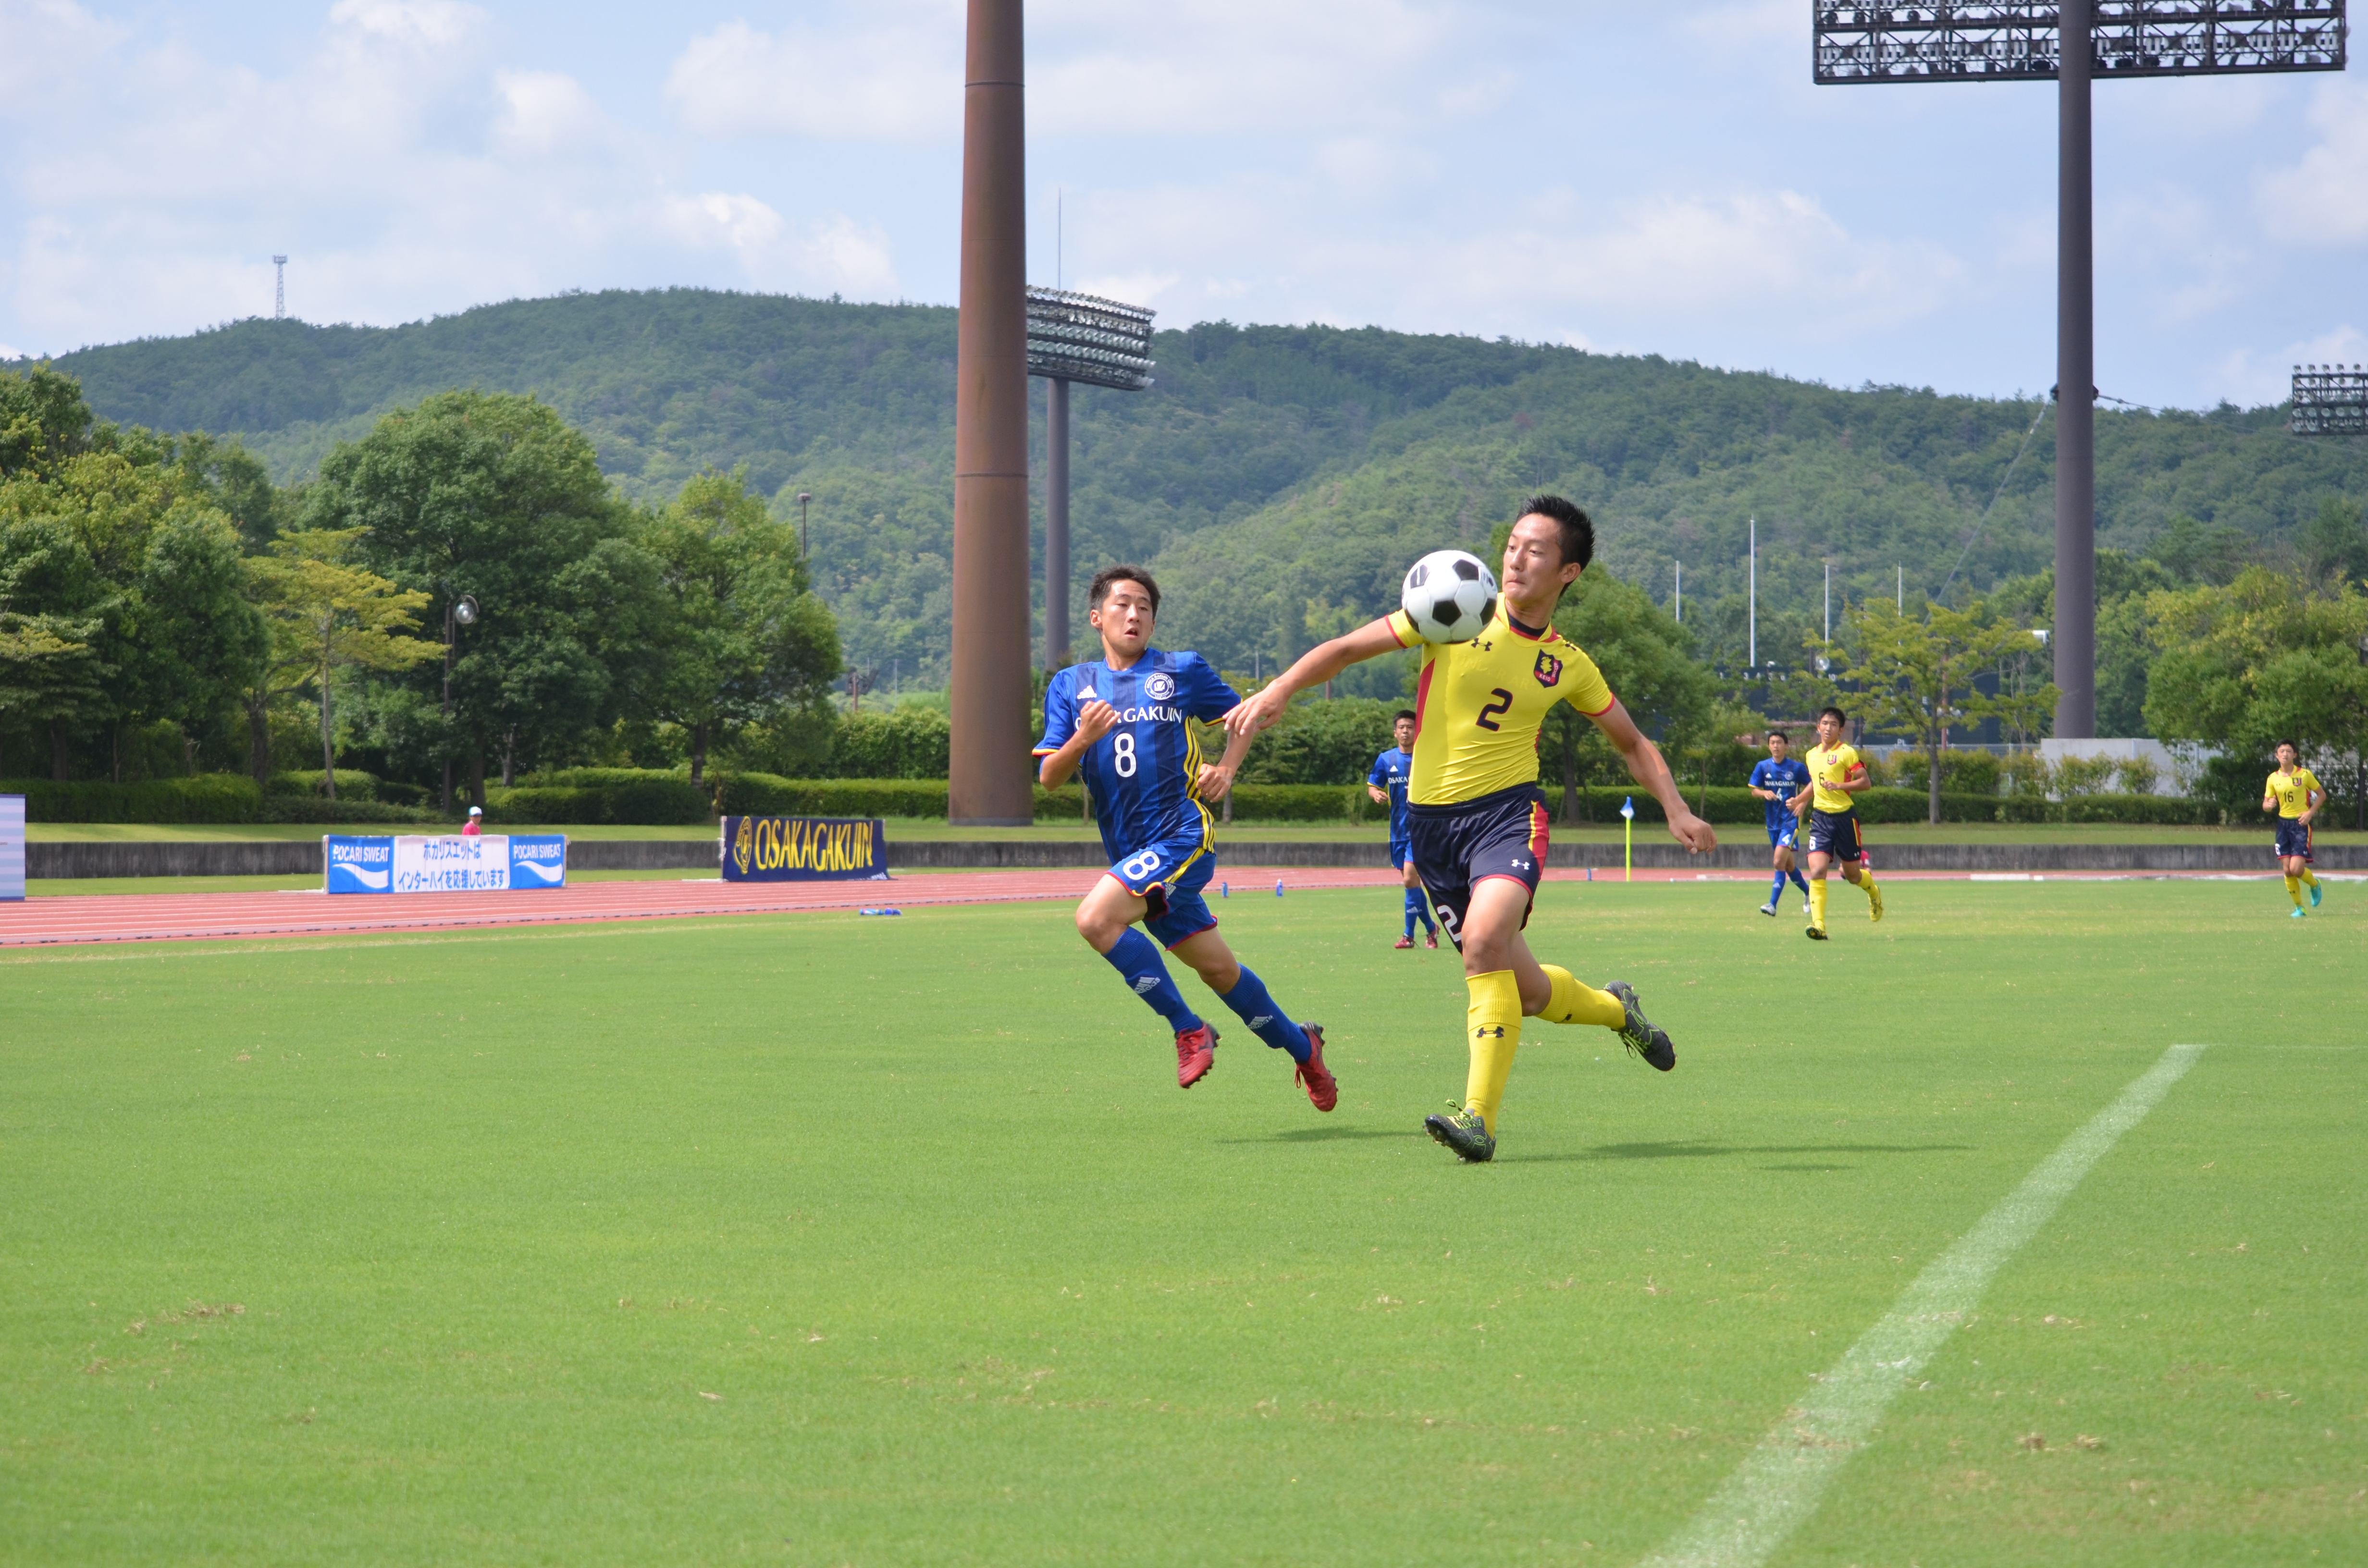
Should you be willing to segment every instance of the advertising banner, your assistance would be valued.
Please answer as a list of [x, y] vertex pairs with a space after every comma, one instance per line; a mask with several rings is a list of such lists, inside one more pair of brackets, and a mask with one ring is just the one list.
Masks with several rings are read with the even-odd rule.
[[330, 836], [324, 837], [325, 892], [336, 894], [548, 889], [565, 886], [565, 839], [564, 835], [457, 835]]
[[723, 850], [722, 874], [725, 881], [764, 881], [804, 880], [886, 880], [884, 824], [881, 819], [728, 816], [722, 823]]
[[21, 795], [0, 795], [0, 901], [23, 901], [27, 895], [26, 885], [27, 799]]

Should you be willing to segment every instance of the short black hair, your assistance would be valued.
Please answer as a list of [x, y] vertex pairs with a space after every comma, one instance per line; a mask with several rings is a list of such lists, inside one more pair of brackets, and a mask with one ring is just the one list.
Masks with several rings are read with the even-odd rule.
[[1837, 706], [1827, 706], [1820, 710], [1818, 717], [1821, 719], [1829, 715], [1840, 725], [1846, 728], [1849, 722], [1848, 715]]
[[1151, 574], [1142, 567], [1130, 564], [1119, 564], [1107, 567], [1097, 573], [1090, 582], [1088, 591], [1088, 608], [1099, 608], [1113, 585], [1119, 582], [1133, 582], [1145, 592], [1156, 617], [1160, 606], [1160, 590]]
[[1540, 494], [1525, 502], [1515, 521], [1531, 515], [1544, 516], [1558, 524], [1561, 564], [1578, 564], [1583, 569], [1591, 562], [1594, 546], [1594, 530], [1588, 514], [1570, 501], [1557, 495]]
[[1789, 744], [1789, 733], [1783, 729], [1771, 727], [1767, 733], [1768, 738], [1782, 738], [1787, 740]]
[[2278, 749], [2287, 747], [2292, 747], [2299, 757], [2300, 748], [2298, 743], [2291, 739], [2282, 739], [2275, 743], [2272, 749], [2273, 753]]
[[1411, 722], [1419, 724], [1419, 716], [1414, 710], [1401, 709], [1393, 715], [1393, 729], [1398, 722]]

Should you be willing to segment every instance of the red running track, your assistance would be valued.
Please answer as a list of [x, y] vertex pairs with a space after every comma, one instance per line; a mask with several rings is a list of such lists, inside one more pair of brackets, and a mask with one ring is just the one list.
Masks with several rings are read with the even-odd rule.
[[[331, 896], [314, 892], [74, 895], [41, 897], [0, 905], [0, 948], [110, 942], [414, 932], [656, 918], [1077, 899], [1103, 874], [1089, 868], [1053, 869], [905, 874], [889, 881], [780, 883], [650, 881], [581, 882], [549, 891]], [[1291, 890], [1395, 887], [1398, 875], [1386, 869], [1229, 867], [1224, 880], [1242, 881], [1246, 896], [1268, 895], [1277, 877]], [[1637, 871], [1636, 881], [1765, 883], [1766, 871], [1701, 872]], [[1619, 881], [1617, 872], [1591, 879], [1582, 870], [1552, 870], [1548, 881]], [[1967, 873], [1890, 872], [1884, 881], [1964, 879]], [[2032, 880], [2098, 880], [2114, 873], [2049, 872]]]

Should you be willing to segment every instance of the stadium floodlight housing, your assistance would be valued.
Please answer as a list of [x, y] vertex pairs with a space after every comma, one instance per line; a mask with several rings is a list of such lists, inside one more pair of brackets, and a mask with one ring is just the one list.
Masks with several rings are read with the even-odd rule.
[[2298, 436], [2351, 435], [2368, 434], [2368, 372], [2357, 364], [2351, 367], [2310, 365], [2294, 367], [2290, 429]]
[[1128, 391], [1143, 391], [1152, 385], [1151, 324], [1155, 312], [1150, 309], [1082, 293], [1030, 286], [1028, 290], [1027, 335], [1028, 369], [1030, 375]]
[[[2057, 386], [2094, 388], [2091, 82], [2100, 79], [2343, 70], [2347, 62], [2346, 0], [2004, 0], [2000, 3], [1861, 6], [1811, 0], [1813, 77], [1820, 85], [1957, 82], [2054, 82], [2058, 91]], [[2058, 612], [2052, 646], [2058, 700], [2053, 733], [2059, 738], [2091, 738], [2095, 733], [2094, 397], [2063, 399], [2056, 409], [2055, 568]]]
[[[2060, 6], [2054, 4], [1942, 4], [1900, 6], [1837, 6], [1819, 2], [1815, 8], [1815, 79], [1827, 85], [1935, 81], [2057, 80], [2060, 62]], [[2091, 0], [2091, 78], [2342, 70], [2346, 62], [2346, 0]]]

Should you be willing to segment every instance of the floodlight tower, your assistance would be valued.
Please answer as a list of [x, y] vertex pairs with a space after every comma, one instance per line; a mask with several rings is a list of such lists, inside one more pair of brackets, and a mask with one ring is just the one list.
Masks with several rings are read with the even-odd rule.
[[1030, 681], [1027, 325], [1024, 188], [1023, 11], [1021, 0], [968, 0], [960, 263], [951, 615], [950, 821], [956, 825], [1025, 825], [1033, 820], [1032, 783], [1025, 767]]
[[2094, 616], [2094, 405], [2090, 80], [2119, 77], [2343, 70], [2346, 61], [2346, 0], [2016, 0], [1873, 7], [1813, 0], [1814, 78], [1819, 84], [2055, 80], [2058, 84], [2058, 264], [2055, 683], [2061, 691], [2054, 730], [2058, 738], [2090, 739], [2095, 726]]
[[276, 274], [274, 320], [285, 319], [285, 267], [289, 257], [284, 255], [274, 255], [272, 258], [275, 265]]
[[2356, 364], [2351, 367], [2313, 365], [2294, 367], [2289, 429], [2297, 436], [2368, 435], [2368, 371]]
[[1069, 385], [1074, 381], [1132, 392], [1150, 387], [1152, 310], [1083, 293], [1032, 287], [1028, 290], [1027, 353], [1029, 374], [1048, 379], [1048, 458], [1044, 577], [1044, 667], [1060, 668], [1069, 656]]

